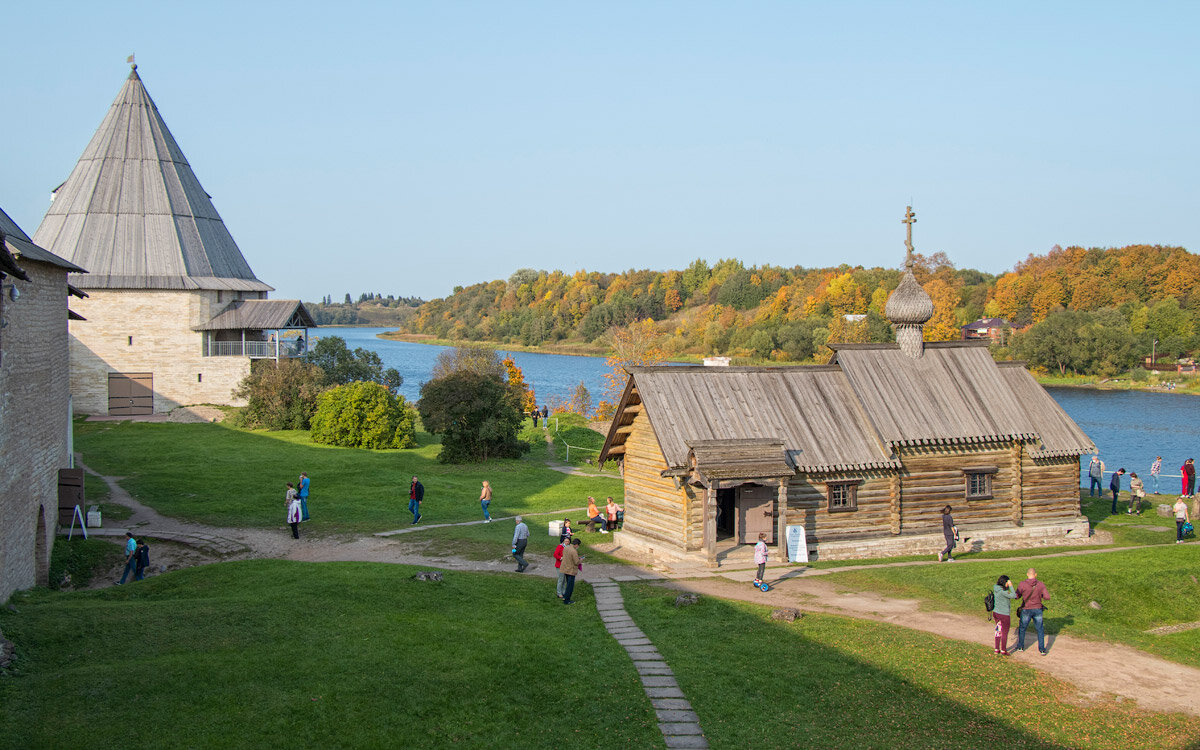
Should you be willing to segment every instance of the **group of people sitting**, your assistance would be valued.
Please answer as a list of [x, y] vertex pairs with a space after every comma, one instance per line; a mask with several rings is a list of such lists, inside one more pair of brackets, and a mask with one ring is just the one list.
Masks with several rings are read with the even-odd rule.
[[[599, 509], [594, 498], [589, 495], [587, 509], [587, 528], [588, 532], [595, 532], [598, 526], [600, 533], [605, 534], [611, 531], [615, 531], [623, 525], [624, 513], [623, 509], [611, 496], [607, 497], [606, 507], [603, 515]], [[570, 538], [573, 533], [570, 518], [565, 519], [560, 534], [560, 541]]]

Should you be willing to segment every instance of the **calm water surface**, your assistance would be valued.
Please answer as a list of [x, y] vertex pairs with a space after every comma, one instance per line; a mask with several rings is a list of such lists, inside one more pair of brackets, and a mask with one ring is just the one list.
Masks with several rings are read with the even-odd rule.
[[[1146, 482], [1148, 491], [1154, 489], [1149, 477], [1149, 468], [1156, 455], [1163, 455], [1163, 477], [1179, 474], [1179, 468], [1186, 457], [1200, 457], [1200, 396], [1132, 391], [1107, 391], [1072, 388], [1048, 388], [1049, 392], [1098, 446], [1109, 471], [1122, 467], [1137, 472]], [[540, 404], [554, 398], [566, 400], [581, 381], [589, 390], [595, 404], [603, 392], [603, 376], [607, 369], [604, 358], [501, 351], [501, 357], [510, 354], [534, 389]], [[389, 328], [323, 328], [317, 335], [335, 335], [344, 338], [351, 348], [360, 347], [377, 352], [386, 367], [395, 367], [405, 379], [400, 392], [411, 401], [418, 400], [420, 386], [429, 379], [437, 356], [447, 347], [378, 339], [377, 334]], [[1163, 479], [1164, 492], [1179, 487], [1176, 479]]]

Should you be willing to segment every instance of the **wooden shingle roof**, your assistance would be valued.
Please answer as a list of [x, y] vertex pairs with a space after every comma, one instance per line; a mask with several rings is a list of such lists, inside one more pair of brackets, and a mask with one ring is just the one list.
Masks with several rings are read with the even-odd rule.
[[269, 291], [273, 288], [257, 279], [234, 241], [144, 87], [135, 67], [67, 180], [57, 189], [54, 200], [33, 238], [36, 243], [92, 272], [86, 277], [72, 277], [71, 282], [82, 288], [136, 289], [196, 289], [250, 291]]
[[[728, 367], [672, 366], [631, 368], [631, 386], [636, 389], [669, 467], [686, 466], [690, 445], [703, 441], [780, 439], [787, 460], [798, 469], [811, 472], [892, 468], [899, 465], [876, 437], [841, 371], [835, 367]], [[617, 434], [619, 411], [604, 450], [625, 440]]]
[[1030, 448], [1034, 455], [1057, 456], [1079, 455], [1097, 450], [1094, 443], [1041, 385], [1033, 377], [1021, 362], [1002, 362], [997, 364], [1001, 375], [1017, 398], [1022, 419], [1027, 421], [1039, 436], [1040, 445]]
[[[1019, 363], [996, 365], [985, 345], [969, 342], [928, 342], [920, 359], [906, 356], [896, 344], [835, 345], [835, 363], [823, 366], [783, 367], [704, 367], [690, 366], [630, 368], [630, 382], [614, 417], [600, 460], [621, 453], [635, 415], [645, 412], [670, 471], [687, 471], [690, 449], [700, 445], [707, 453], [729, 441], [754, 442], [755, 460], [763, 461], [763, 440], [779, 440], [785, 457], [797, 471], [812, 473], [900, 468], [895, 449], [899, 446], [973, 444], [1015, 440], [1026, 443], [1033, 455], [1054, 456], [1077, 455], [1093, 451], [1095, 445]], [[716, 466], [721, 462], [710, 455], [706, 460]]]
[[896, 344], [835, 345], [835, 363], [841, 367], [881, 439], [889, 445], [926, 445], [987, 442], [997, 440], [1032, 440], [1037, 438], [1036, 426], [1023, 412], [1016, 392], [1002, 376], [985, 342], [926, 342], [923, 356], [916, 359], [906, 356]]
[[[50, 252], [34, 243], [29, 236], [0, 208], [0, 232], [3, 236], [5, 249], [15, 261], [21, 259], [45, 263], [64, 268], [69, 271], [86, 273], [84, 269]], [[14, 266], [16, 272], [5, 268], [9, 274], [25, 280], [24, 272]]]
[[260, 330], [316, 327], [314, 320], [302, 302], [295, 300], [235, 300], [208, 322], [193, 329], [199, 331], [210, 330]]

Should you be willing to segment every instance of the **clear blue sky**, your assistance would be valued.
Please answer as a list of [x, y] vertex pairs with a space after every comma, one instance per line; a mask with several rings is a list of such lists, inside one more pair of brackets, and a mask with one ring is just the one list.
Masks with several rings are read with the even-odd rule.
[[945, 251], [958, 266], [999, 272], [1054, 245], [1172, 244], [1200, 251], [1198, 3], [797, 2], [393, 2], [17, 3], [5, 10], [0, 205], [32, 235], [48, 205], [49, 191], [67, 177], [127, 76], [126, 56], [134, 51], [147, 88], [253, 269], [283, 297], [316, 298], [368, 291], [433, 298], [461, 285], [505, 277], [519, 267], [603, 270], [683, 268], [695, 258], [738, 257], [748, 264], [899, 266], [903, 256], [903, 207], [911, 201], [919, 217], [913, 236], [919, 252]]

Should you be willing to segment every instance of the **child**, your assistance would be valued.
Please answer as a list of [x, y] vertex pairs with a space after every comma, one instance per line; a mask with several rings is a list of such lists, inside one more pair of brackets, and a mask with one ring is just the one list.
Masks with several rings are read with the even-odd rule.
[[758, 566], [757, 575], [753, 583], [757, 587], [762, 584], [765, 574], [765, 569], [768, 558], [768, 549], [765, 541], [766, 537], [766, 533], [759, 533], [758, 537], [758, 541], [755, 547], [755, 561]]

